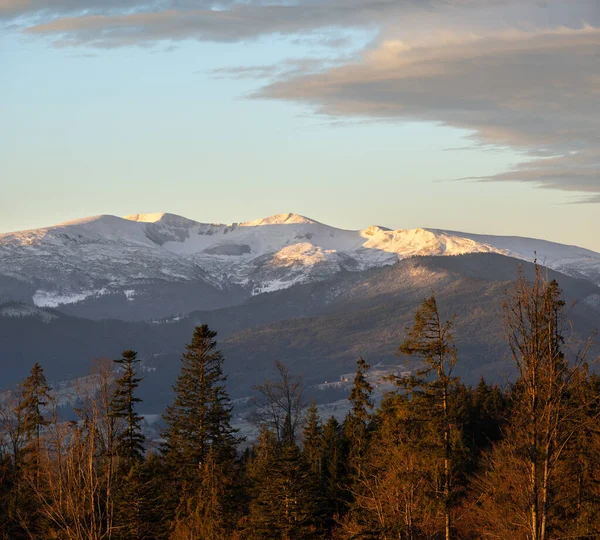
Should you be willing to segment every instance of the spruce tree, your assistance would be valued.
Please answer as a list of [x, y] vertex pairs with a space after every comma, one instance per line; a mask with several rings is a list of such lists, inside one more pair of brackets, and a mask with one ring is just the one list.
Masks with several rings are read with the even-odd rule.
[[312, 472], [320, 478], [322, 471], [322, 428], [316, 405], [314, 399], [307, 411], [303, 433], [302, 443], [303, 447], [303, 454], [306, 461], [310, 466]]
[[344, 431], [348, 444], [349, 454], [348, 456], [349, 464], [354, 474], [359, 475], [361, 471], [362, 462], [368, 445], [368, 425], [370, 417], [369, 410], [373, 408], [373, 403], [371, 399], [372, 387], [366, 377], [367, 372], [370, 367], [361, 356], [357, 362], [357, 369], [352, 390], [349, 398], [352, 404], [352, 407], [345, 420], [344, 427]]
[[331, 416], [324, 425], [322, 431], [322, 461], [323, 491], [325, 496], [326, 506], [325, 512], [327, 517], [330, 528], [340, 516], [346, 511], [347, 503], [347, 493], [344, 487], [347, 483], [346, 472], [346, 466], [347, 456], [342, 429], [335, 417]]
[[[226, 379], [222, 367], [224, 359], [215, 342], [216, 332], [210, 330], [206, 324], [195, 328], [192, 340], [182, 357], [181, 371], [174, 386], [175, 395], [173, 404], [167, 407], [164, 417], [167, 425], [164, 435], [163, 451], [172, 475], [170, 483], [165, 486], [168, 513], [176, 517], [172, 534], [187, 534], [181, 526], [187, 522], [202, 523], [202, 527], [193, 529], [197, 539], [210, 539], [212, 531], [220, 527], [225, 535], [231, 529], [235, 508], [225, 503], [231, 490], [230, 478], [234, 475], [237, 439], [235, 430], [231, 425], [232, 406], [225, 388]], [[209, 491], [211, 496], [200, 501], [197, 494]], [[211, 480], [218, 477], [220, 486]], [[223, 508], [227, 511], [225, 515], [220, 514]], [[219, 515], [218, 523], [212, 518]]]
[[125, 427], [117, 437], [117, 454], [128, 463], [141, 459], [143, 455], [145, 438], [142, 433], [141, 424], [143, 417], [136, 412], [135, 406], [142, 401], [134, 394], [141, 380], [137, 375], [135, 367], [139, 362], [136, 351], [130, 350], [124, 350], [121, 358], [114, 361], [122, 370], [122, 374], [116, 381], [116, 387], [111, 404], [111, 416], [125, 421]]
[[42, 367], [36, 362], [33, 367], [29, 375], [22, 385], [22, 399], [20, 406], [23, 412], [23, 416], [24, 422], [23, 427], [26, 438], [28, 442], [26, 451], [31, 457], [31, 465], [34, 471], [36, 486], [39, 480], [39, 467], [41, 448], [41, 433], [43, 428], [49, 424], [44, 416], [43, 411], [48, 407], [50, 400], [50, 388], [48, 384]]
[[186, 346], [186, 351], [183, 355], [181, 371], [173, 388], [175, 393], [173, 404], [167, 407], [164, 417], [167, 426], [164, 436], [165, 441], [164, 448], [167, 457], [183, 477], [189, 476], [185, 471], [198, 470], [212, 447], [215, 461], [232, 458], [235, 454], [236, 430], [231, 427], [232, 406], [225, 388], [226, 379], [222, 368], [224, 360], [215, 340], [217, 333], [209, 329], [207, 325], [201, 325], [195, 329], [191, 343]]
[[319, 486], [315, 479], [296, 444], [283, 444], [278, 442], [272, 432], [263, 427], [254, 458], [249, 467], [249, 471], [252, 484], [252, 497], [247, 525], [245, 529], [245, 537], [251, 540], [273, 539], [284, 540], [319, 538], [322, 534], [322, 507]]
[[456, 416], [451, 409], [450, 394], [459, 379], [452, 376], [453, 369], [457, 361], [457, 354], [452, 333], [453, 320], [443, 321], [440, 316], [435, 296], [423, 300], [421, 308], [416, 312], [414, 324], [408, 331], [408, 335], [399, 348], [399, 353], [420, 359], [423, 364], [416, 371], [415, 376], [401, 377], [396, 378], [396, 383], [414, 396], [418, 397], [424, 406], [421, 412], [422, 420], [429, 422], [437, 435], [442, 466], [440, 496], [444, 522], [444, 538], [450, 540], [452, 533], [451, 513], [454, 502], [453, 484], [455, 473], [453, 466], [453, 431], [457, 429]]

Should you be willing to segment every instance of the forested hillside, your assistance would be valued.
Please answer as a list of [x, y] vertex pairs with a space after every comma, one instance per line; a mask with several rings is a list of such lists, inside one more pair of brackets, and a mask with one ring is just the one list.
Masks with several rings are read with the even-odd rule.
[[64, 419], [41, 362], [34, 364], [27, 379], [3, 394], [0, 404], [0, 535], [7, 539], [249, 539], [483, 539], [546, 540], [562, 538], [594, 539], [600, 536], [600, 378], [594, 372], [593, 336], [573, 332], [574, 324], [558, 283], [537, 266], [532, 274], [521, 273], [504, 294], [497, 311], [514, 377], [493, 383], [483, 379], [468, 385], [458, 376], [463, 360], [462, 343], [454, 337], [461, 312], [445, 304], [446, 296], [427, 295], [411, 314], [411, 320], [394, 348], [409, 364], [386, 377], [391, 389], [378, 407], [374, 407], [369, 358], [357, 356], [348, 412], [343, 421], [321, 416], [315, 403], [310, 403], [299, 365], [276, 361], [272, 376], [254, 386], [256, 438], [244, 439], [232, 425], [232, 405], [226, 373], [229, 359], [217, 342], [217, 333], [206, 324], [196, 326], [181, 357], [171, 400], [163, 415], [161, 437], [145, 439], [140, 412], [142, 389], [146, 383], [137, 352], [126, 348], [116, 360], [95, 360], [90, 375], [76, 387], [75, 419]]

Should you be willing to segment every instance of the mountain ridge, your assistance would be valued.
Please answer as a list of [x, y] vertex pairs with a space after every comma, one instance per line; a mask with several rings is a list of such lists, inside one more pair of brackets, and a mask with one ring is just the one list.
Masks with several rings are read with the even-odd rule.
[[[201, 309], [212, 309], [236, 304], [251, 296], [328, 278], [338, 273], [387, 266], [412, 256], [445, 256], [472, 253], [497, 253], [528, 261], [536, 259], [544, 265], [568, 275], [600, 284], [600, 254], [584, 248], [529, 238], [477, 234], [426, 228], [392, 230], [374, 225], [358, 230], [340, 229], [291, 212], [246, 222], [226, 224], [203, 223], [170, 213], [160, 212], [119, 217], [110, 215], [92, 216], [44, 228], [0, 234], [0, 301], [25, 301], [40, 306], [54, 307], [102, 305], [102, 316], [122, 316], [138, 320]], [[159, 295], [164, 305], [163, 313], [151, 300]], [[88, 309], [92, 317], [101, 318]], [[169, 289], [170, 300], [164, 296]]]

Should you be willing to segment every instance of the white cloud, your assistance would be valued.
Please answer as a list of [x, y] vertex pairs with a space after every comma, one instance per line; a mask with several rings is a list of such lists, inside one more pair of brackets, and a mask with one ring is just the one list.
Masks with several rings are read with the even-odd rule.
[[270, 84], [257, 93], [256, 97], [288, 100], [312, 104], [320, 113], [336, 117], [357, 117], [431, 121], [471, 131], [475, 140], [480, 144], [514, 148], [532, 157], [510, 171], [486, 179], [529, 182], [549, 188], [600, 194], [600, 91], [600, 72], [599, 67], [600, 29], [587, 26], [581, 29], [559, 28], [553, 30], [505, 31], [493, 34], [473, 33], [465, 34], [441, 33], [428, 40], [411, 42], [387, 40], [368, 52], [358, 61], [318, 73], [296, 76]]

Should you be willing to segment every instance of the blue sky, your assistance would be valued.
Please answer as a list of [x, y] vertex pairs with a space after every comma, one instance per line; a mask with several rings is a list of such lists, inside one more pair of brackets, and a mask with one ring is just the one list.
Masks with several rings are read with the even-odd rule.
[[134, 0], [121, 2], [6, 0], [0, 3], [0, 113], [3, 128], [0, 132], [0, 232], [41, 226], [89, 215], [167, 211], [202, 221], [234, 222], [290, 211], [341, 227], [360, 228], [375, 224], [396, 228], [426, 227], [539, 237], [600, 250], [600, 200], [597, 81], [598, 7], [590, 1], [515, 2], [442, 1], [414, 2], [306, 0], [280, 5], [259, 3], [149, 2]]

